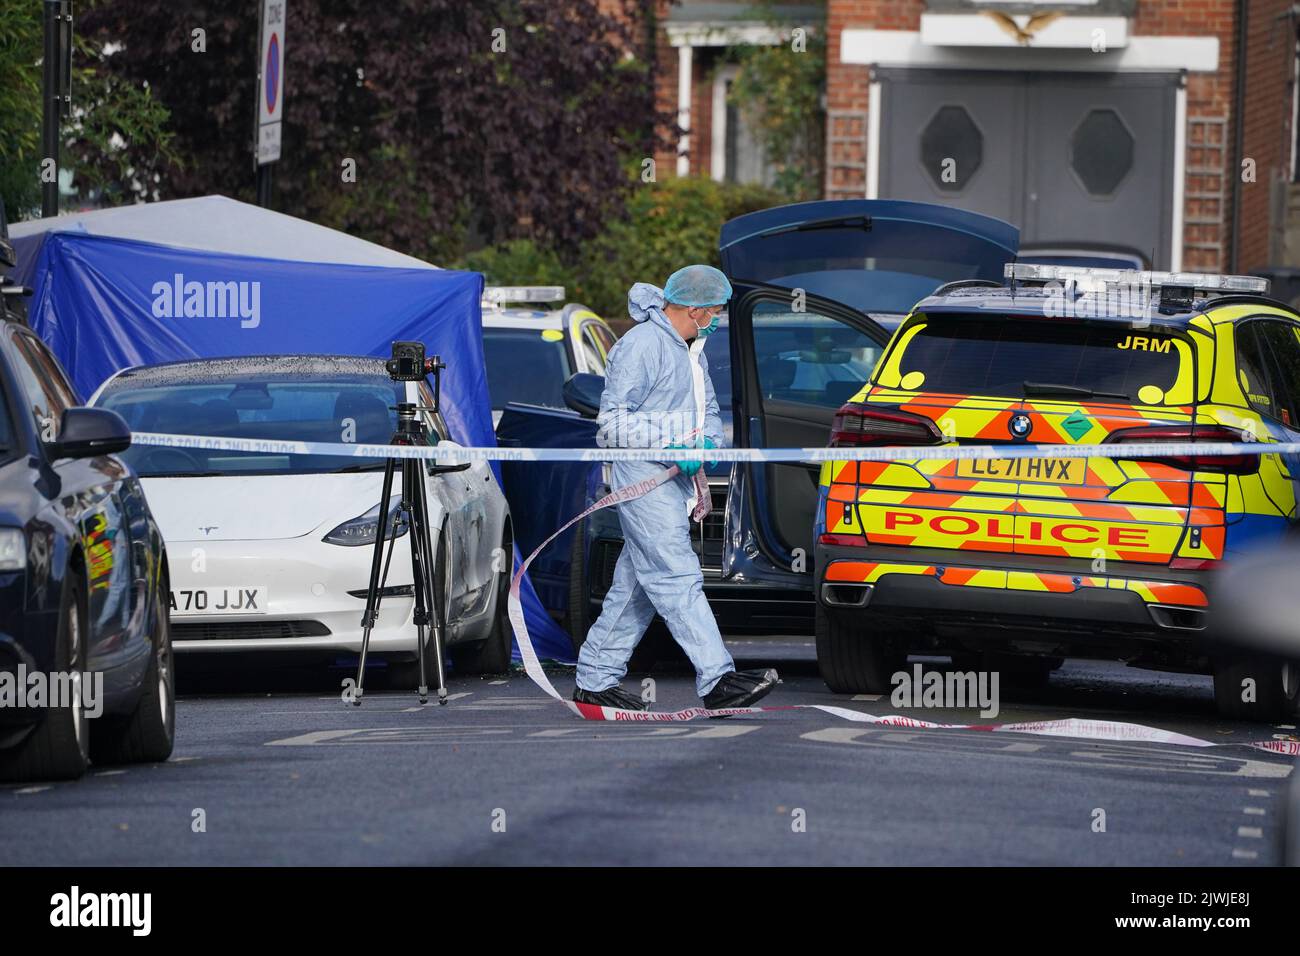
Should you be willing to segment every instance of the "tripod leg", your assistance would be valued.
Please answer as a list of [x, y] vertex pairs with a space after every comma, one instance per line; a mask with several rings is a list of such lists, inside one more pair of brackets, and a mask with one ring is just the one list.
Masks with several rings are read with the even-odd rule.
[[419, 675], [417, 692], [421, 705], [428, 702], [428, 692], [426, 652], [426, 628], [429, 622], [428, 590], [425, 584], [428, 555], [423, 510], [420, 506], [423, 494], [422, 473], [422, 462], [409, 459], [403, 461], [403, 502], [408, 511], [410, 524], [411, 565], [413, 577], [413, 592], [415, 603], [413, 618], [416, 626]]
[[[419, 534], [412, 542], [413, 553], [418, 547], [424, 554], [417, 573], [416, 593], [424, 595], [425, 620], [431, 625], [433, 636], [433, 654], [436, 671], [438, 695], [440, 706], [447, 703], [444, 656], [444, 625], [446, 609], [433, 579], [432, 573], [436, 566], [431, 543], [427, 500], [421, 464], [412, 460], [412, 488], [416, 489], [412, 499], [415, 522], [419, 525]], [[451, 569], [447, 568], [445, 573], [451, 573]]]
[[391, 458], [386, 460], [377, 520], [376, 537], [373, 548], [367, 599], [362, 619], [363, 635], [355, 689], [353, 693], [352, 702], [354, 706], [360, 706], [363, 694], [364, 673], [371, 633], [377, 618], [379, 601], [379, 581], [384, 547], [387, 537], [388, 503], [391, 493], [396, 460]]

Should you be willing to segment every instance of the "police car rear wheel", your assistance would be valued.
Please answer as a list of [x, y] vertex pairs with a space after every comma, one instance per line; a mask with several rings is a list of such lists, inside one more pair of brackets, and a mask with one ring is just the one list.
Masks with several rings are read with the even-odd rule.
[[1259, 657], [1245, 657], [1216, 661], [1214, 671], [1214, 691], [1217, 710], [1222, 716], [1236, 719], [1269, 722], [1284, 720], [1295, 715], [1300, 704], [1300, 667], [1295, 662]]
[[819, 672], [827, 685], [834, 693], [888, 693], [891, 687], [890, 676], [906, 664], [906, 652], [890, 637], [871, 627], [861, 615], [845, 616], [831, 611], [817, 603], [815, 613], [816, 644]]

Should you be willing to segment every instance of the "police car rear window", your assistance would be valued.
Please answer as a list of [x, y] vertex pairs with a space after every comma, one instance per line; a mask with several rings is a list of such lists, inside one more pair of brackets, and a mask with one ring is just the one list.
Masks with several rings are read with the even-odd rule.
[[932, 392], [1024, 398], [1026, 382], [1121, 395], [1138, 402], [1140, 391], [1152, 396], [1149, 386], [1167, 393], [1177, 380], [1181, 358], [1172, 338], [1157, 331], [999, 318], [931, 319], [907, 342], [898, 365], [904, 387]]

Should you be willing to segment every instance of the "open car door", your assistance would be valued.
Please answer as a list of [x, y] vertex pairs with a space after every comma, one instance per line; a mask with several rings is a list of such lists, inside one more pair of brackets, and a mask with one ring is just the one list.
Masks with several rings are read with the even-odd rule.
[[[1015, 259], [1019, 231], [1001, 220], [929, 203], [873, 200], [803, 202], [736, 217], [723, 226], [720, 245], [722, 268], [734, 286], [729, 311], [735, 444], [740, 447], [826, 447], [834, 413], [866, 384], [900, 316], [943, 283], [976, 278], [1001, 283], [1004, 264]], [[813, 543], [819, 468], [797, 464], [737, 464], [729, 490], [722, 578], [807, 590], [811, 595]]]

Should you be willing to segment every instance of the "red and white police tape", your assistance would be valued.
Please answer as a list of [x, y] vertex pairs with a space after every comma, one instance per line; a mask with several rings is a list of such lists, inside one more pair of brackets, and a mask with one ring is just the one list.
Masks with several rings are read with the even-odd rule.
[[[999, 724], [944, 724], [898, 715], [877, 716], [833, 705], [809, 704], [720, 709], [694, 707], [672, 712], [631, 711], [574, 702], [560, 695], [543, 670], [529, 636], [520, 601], [520, 581], [532, 562], [552, 541], [582, 519], [599, 510], [640, 497], [677, 475], [675, 464], [652, 478], [613, 491], [574, 517], [539, 545], [521, 564], [512, 578], [507, 606], [526, 673], [540, 689], [586, 721], [673, 722], [811, 709], [853, 722], [884, 726], [931, 729], [951, 729], [1073, 738], [1097, 741], [1144, 742], [1203, 748], [1239, 746], [1290, 756], [1300, 756], [1300, 737], [1281, 734], [1276, 739], [1245, 742], [1213, 742], [1162, 729], [1124, 722], [1071, 718], [1058, 720]], [[739, 449], [671, 449], [673, 459], [743, 462], [791, 462], [1090, 457], [1123, 458], [1257, 454], [1300, 454], [1300, 443], [1185, 443], [1114, 445], [980, 445], [915, 447]], [[136, 432], [132, 437], [135, 444], [283, 454], [310, 454], [368, 458], [429, 458], [448, 464], [481, 461], [602, 462], [620, 460], [663, 461], [666, 449], [587, 448], [579, 449], [472, 447], [449, 445], [430, 447], [245, 439]]]

